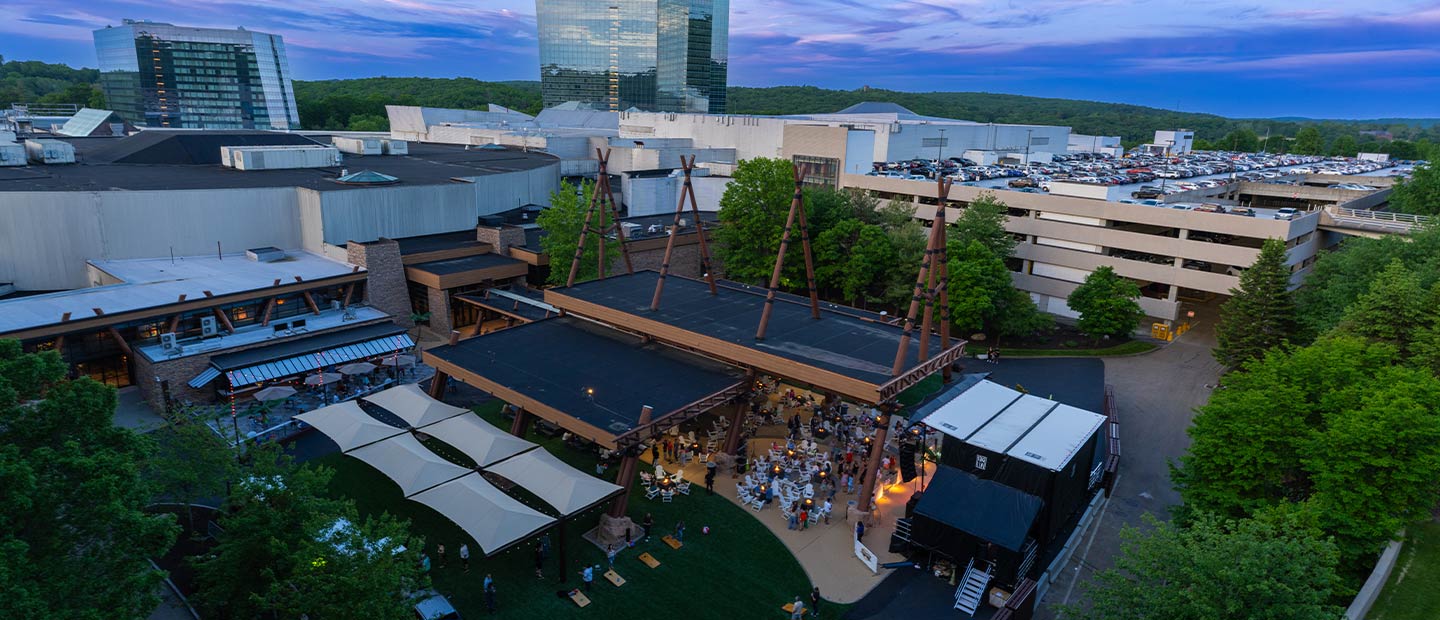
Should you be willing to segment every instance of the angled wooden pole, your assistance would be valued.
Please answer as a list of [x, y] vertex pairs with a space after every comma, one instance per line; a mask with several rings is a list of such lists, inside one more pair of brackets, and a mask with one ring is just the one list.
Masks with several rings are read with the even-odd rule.
[[670, 270], [670, 264], [684, 209], [687, 192], [690, 188], [694, 156], [688, 160], [682, 155], [680, 159], [684, 177], [684, 184], [674, 213], [673, 222], [668, 235], [666, 246], [650, 307], [651, 311], [658, 310], [665, 282]]
[[[815, 277], [814, 262], [808, 232], [808, 223], [802, 199], [797, 209], [802, 243], [802, 249], [804, 257], [812, 318], [818, 320], [820, 316], [818, 301], [818, 290]], [[803, 176], [800, 166], [796, 165], [794, 169], [796, 192], [796, 196], [802, 196], [802, 184]]]
[[[598, 179], [597, 181], [597, 190], [593, 191], [587, 209], [585, 218], [572, 261], [571, 268], [566, 283], [567, 287], [574, 285], [582, 257], [586, 238], [590, 230], [590, 225], [595, 211], [596, 203], [598, 196]], [[603, 254], [603, 244], [602, 246], [602, 256]], [[597, 157], [599, 152], [597, 148]]]
[[797, 172], [792, 200], [785, 225], [782, 230], [782, 235], [770, 281], [766, 298], [756, 336], [757, 340], [764, 339], [777, 294], [779, 283], [793, 228], [797, 218], [797, 211], [803, 211], [803, 196], [800, 178]]
[[[606, 150], [600, 165], [600, 180], [603, 184], [603, 192], [600, 205], [603, 209], [607, 207], [610, 214], [610, 226], [605, 229], [601, 238], [603, 244], [604, 240], [603, 234], [608, 234], [613, 228], [620, 247], [627, 274], [634, 274], [633, 266], [626, 242], [618, 206], [615, 202], [608, 172], [608, 159], [611, 151]], [[602, 270], [600, 277], [604, 278]]]
[[892, 376], [898, 376], [903, 369], [908, 349], [915, 327], [915, 322], [921, 302], [926, 296], [925, 289], [932, 263], [935, 257], [937, 238], [937, 229], [932, 225], [931, 231], [913, 290], [911, 302], [906, 317], [900, 342], [898, 346], [892, 369]]
[[711, 266], [711, 260], [708, 248], [704, 223], [700, 216], [690, 173], [694, 168], [695, 157], [691, 155], [689, 165], [686, 171], [683, 193], [688, 193], [692, 214], [695, 219], [695, 225], [701, 257], [701, 264], [702, 274], [708, 285], [711, 295], [717, 295], [716, 279]]
[[[948, 194], [954, 182], [943, 180], [939, 184], [938, 209], [932, 225], [939, 230], [934, 231], [938, 235], [936, 256], [939, 275], [934, 297], [938, 298], [939, 312], [940, 349], [942, 353], [950, 348], [950, 326], [951, 322], [948, 292], [948, 252], [946, 210], [948, 201]], [[942, 381], [948, 383], [952, 378], [952, 366], [948, 364], [942, 368]]]

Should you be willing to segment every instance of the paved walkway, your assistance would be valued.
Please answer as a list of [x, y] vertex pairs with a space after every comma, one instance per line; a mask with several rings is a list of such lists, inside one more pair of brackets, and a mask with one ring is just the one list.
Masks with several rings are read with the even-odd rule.
[[1221, 373], [1221, 367], [1210, 354], [1214, 344], [1213, 320], [1199, 323], [1182, 337], [1152, 353], [1131, 357], [1105, 359], [1106, 381], [1114, 387], [1120, 424], [1123, 456], [1117, 483], [1109, 503], [1084, 535], [1079, 550], [1050, 588], [1035, 616], [1038, 620], [1050, 620], [1058, 617], [1052, 605], [1076, 602], [1083, 597], [1084, 585], [1096, 571], [1111, 567], [1120, 549], [1119, 531], [1126, 526], [1141, 526], [1144, 513], [1168, 520], [1170, 507], [1181, 502], [1169, 479], [1169, 464], [1182, 457], [1190, 443], [1187, 433], [1196, 408], [1206, 402]]
[[[723, 473], [716, 478], [715, 491], [754, 516], [782, 542], [802, 566], [813, 585], [818, 587], [826, 600], [839, 603], [855, 603], [880, 584], [890, 571], [882, 568], [878, 574], [872, 572], [854, 553], [853, 538], [853, 523], [845, 520], [846, 502], [856, 499], [857, 495], [840, 492], [836, 495], [831, 524], [822, 522], [803, 531], [789, 530], [780, 509], [772, 503], [759, 512], [741, 504], [736, 494], [736, 480]], [[903, 517], [904, 507], [918, 484], [918, 478], [910, 483], [893, 485], [876, 504], [880, 516], [875, 526], [867, 529], [863, 540], [881, 564], [904, 560], [903, 556], [887, 552], [896, 518]], [[772, 441], [784, 441], [784, 426], [763, 426], [752, 441], [752, 454], [767, 451]], [[704, 465], [694, 460], [682, 469], [684, 477], [693, 483], [691, 493], [704, 493]], [[667, 471], [674, 471], [677, 466], [674, 462], [661, 460]], [[641, 459], [647, 463], [652, 461], [648, 450]]]
[[138, 387], [132, 386], [117, 390], [118, 405], [113, 417], [113, 425], [142, 433], [147, 433], [163, 426], [165, 421], [144, 399], [143, 394]]

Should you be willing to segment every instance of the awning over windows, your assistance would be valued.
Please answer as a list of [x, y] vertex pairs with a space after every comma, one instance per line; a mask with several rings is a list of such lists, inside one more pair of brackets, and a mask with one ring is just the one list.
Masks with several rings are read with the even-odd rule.
[[233, 387], [242, 387], [268, 381], [315, 372], [319, 369], [364, 359], [391, 354], [413, 348], [415, 344], [402, 326], [387, 323], [368, 325], [339, 331], [323, 332], [308, 337], [235, 353], [215, 355], [209, 367], [188, 382], [191, 387], [201, 388], [223, 374]]

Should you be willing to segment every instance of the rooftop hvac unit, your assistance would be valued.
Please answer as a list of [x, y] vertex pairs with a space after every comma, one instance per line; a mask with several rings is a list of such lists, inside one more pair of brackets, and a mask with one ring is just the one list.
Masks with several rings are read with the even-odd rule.
[[382, 149], [385, 155], [408, 155], [408, 142], [402, 140], [386, 139], [382, 139]]
[[218, 330], [216, 318], [212, 316], [201, 317], [202, 337], [210, 337], [218, 335]]
[[0, 166], [23, 166], [27, 164], [27, 156], [25, 147], [22, 145], [0, 141]]
[[69, 143], [51, 139], [33, 139], [25, 141], [25, 149], [30, 161], [34, 163], [52, 164], [75, 163], [75, 154], [74, 147]]
[[274, 247], [267, 246], [265, 247], [246, 249], [246, 256], [249, 260], [266, 263], [275, 262], [287, 258], [284, 251]]
[[337, 136], [332, 138], [332, 144], [342, 152], [347, 153], [361, 155], [379, 155], [383, 153], [383, 149], [380, 138], [372, 138], [368, 137], [360, 138]]
[[172, 332], [160, 333], [160, 339], [162, 350], [166, 355], [180, 355], [183, 351], [179, 343], [176, 334]]

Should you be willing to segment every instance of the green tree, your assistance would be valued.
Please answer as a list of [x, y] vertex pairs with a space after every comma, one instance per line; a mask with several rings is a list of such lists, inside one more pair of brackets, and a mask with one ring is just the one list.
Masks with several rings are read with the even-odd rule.
[[1292, 147], [1292, 152], [1304, 155], [1319, 155], [1323, 154], [1324, 147], [1322, 134], [1318, 128], [1312, 125], [1308, 125], [1299, 131], [1296, 135], [1295, 141]]
[[[720, 201], [719, 219], [722, 225], [713, 230], [717, 257], [721, 260], [727, 277], [739, 281], [754, 283], [767, 283], [772, 273], [794, 189], [792, 162], [781, 159], [756, 158], [740, 162]], [[798, 251], [798, 222], [791, 236], [795, 241], [787, 255], [787, 274], [803, 273], [803, 259]]]
[[268, 450], [256, 455], [254, 468], [232, 491], [219, 524], [224, 528], [212, 553], [194, 562], [199, 591], [194, 600], [204, 616], [218, 618], [301, 617], [302, 613], [317, 620], [328, 618], [409, 618], [408, 593], [426, 585], [419, 566], [421, 542], [409, 536], [405, 525], [387, 516], [360, 521], [351, 502], [330, 498], [325, 491], [333, 472], [325, 468], [293, 467], [278, 451]]
[[156, 485], [157, 495], [165, 500], [186, 504], [187, 527], [193, 529], [193, 512], [189, 505], [208, 499], [224, 497], [227, 483], [235, 478], [237, 470], [236, 453], [210, 427], [200, 420], [184, 414], [168, 415], [166, 426], [155, 433], [160, 436], [158, 450], [148, 463], [145, 476]]
[[1286, 263], [1286, 248], [1283, 240], [1271, 238], [1265, 241], [1255, 263], [1240, 275], [1240, 288], [1231, 290], [1232, 297], [1221, 306], [1220, 320], [1216, 328], [1217, 346], [1212, 352], [1217, 361], [1230, 368], [1238, 368], [1247, 362], [1263, 357], [1266, 352], [1295, 338], [1297, 328], [1295, 303], [1289, 290], [1290, 270]]
[[1337, 328], [1337, 332], [1391, 345], [1405, 358], [1409, 357], [1412, 346], [1422, 330], [1433, 325], [1437, 310], [1432, 304], [1434, 300], [1429, 299], [1418, 275], [1411, 271], [1397, 258], [1372, 280], [1366, 293], [1362, 294], [1347, 308]]
[[1226, 150], [1242, 152], [1258, 152], [1260, 145], [1260, 140], [1258, 135], [1252, 130], [1248, 128], [1241, 128], [1229, 132], [1219, 141], [1218, 146]]
[[1206, 512], [1239, 519], [1275, 510], [1306, 517], [1335, 539], [1347, 566], [1365, 563], [1398, 529], [1427, 516], [1440, 485], [1440, 379], [1428, 371], [1402, 366], [1393, 347], [1338, 335], [1292, 351], [1272, 350], [1266, 357], [1224, 378], [1224, 389], [1213, 392], [1209, 402], [1198, 410], [1189, 433], [1193, 443], [1171, 475], [1184, 500], [1182, 518]]
[[56, 352], [25, 354], [16, 340], [0, 340], [0, 505], [0, 578], [5, 594], [0, 597], [0, 618], [146, 618], [159, 600], [154, 595], [163, 577], [148, 561], [163, 555], [174, 541], [177, 529], [171, 517], [147, 515], [143, 510], [152, 492], [140, 473], [154, 446], [148, 439], [112, 424], [117, 401], [114, 389], [87, 378], [65, 381], [67, 366]]
[[1440, 215], [1440, 164], [1432, 164], [1416, 167], [1411, 178], [1395, 186], [1389, 200], [1394, 210], [1404, 213], [1433, 216]]
[[1081, 285], [1071, 292], [1067, 299], [1068, 306], [1080, 315], [1076, 326], [1081, 332], [1097, 340], [1104, 337], [1121, 336], [1130, 334], [1145, 316], [1137, 301], [1141, 294], [1139, 288], [1133, 281], [1119, 276], [1108, 266], [1101, 266], [1089, 274]]
[[1389, 235], [1379, 238], [1352, 238], [1343, 242], [1338, 250], [1322, 254], [1307, 277], [1305, 285], [1296, 292], [1300, 321], [1306, 338], [1311, 339], [1331, 329], [1339, 323], [1345, 310], [1368, 289], [1372, 280], [1393, 261], [1398, 259], [1420, 279], [1421, 288], [1429, 289], [1440, 280], [1440, 226], [1433, 225], [1418, 230], [1409, 235]]
[[353, 131], [381, 132], [389, 130], [389, 122], [387, 117], [375, 114], [354, 114], [349, 117], [346, 129]]
[[1343, 616], [1343, 609], [1331, 603], [1339, 588], [1337, 572], [1338, 552], [1333, 544], [1304, 529], [1253, 520], [1228, 521], [1207, 516], [1184, 528], [1146, 516], [1147, 532], [1129, 526], [1121, 531], [1122, 549], [1113, 566], [1096, 574], [1087, 593], [1088, 605], [1068, 606], [1064, 616], [1085, 620], [1121, 620], [1239, 618], [1278, 620], [1334, 620]]
[[1009, 258], [1013, 253], [1017, 241], [1004, 227], [1007, 217], [1007, 205], [998, 199], [993, 192], [984, 192], [962, 210], [947, 232], [948, 239], [959, 243], [959, 247], [967, 247], [971, 241], [978, 241], [994, 255], [1003, 260]]
[[[545, 233], [540, 242], [542, 249], [551, 259], [548, 283], [555, 285], [564, 285], [568, 278], [570, 269], [585, 221], [590, 198], [594, 191], [595, 183], [585, 180], [579, 188], [563, 180], [560, 188], [550, 194], [550, 206], [539, 213], [536, 218], [536, 223]], [[590, 223], [591, 233], [587, 235], [576, 279], [578, 283], [598, 277], [599, 236], [593, 231], [605, 229], [611, 219], [604, 209], [597, 209]], [[610, 265], [621, 256], [621, 248], [615, 240], [609, 239], [606, 244], [607, 273], [611, 272]]]
[[966, 245], [956, 240], [950, 243], [948, 292], [952, 320], [962, 335], [985, 330], [995, 322], [1001, 303], [1013, 288], [1010, 275], [1002, 260], [978, 240], [971, 239]]
[[[913, 217], [915, 209], [911, 203], [892, 200], [883, 208], [880, 216], [896, 258], [896, 268], [890, 271], [884, 287], [883, 298], [895, 308], [907, 306], [913, 293], [913, 285], [924, 255], [929, 230]], [[904, 219], [898, 216], [905, 213]]]
[[1358, 144], [1355, 138], [1350, 135], [1343, 135], [1336, 138], [1331, 144], [1329, 150], [1329, 154], [1333, 156], [1348, 157], [1355, 157], [1358, 152]]
[[857, 307], [866, 301], [883, 298], [884, 289], [891, 272], [899, 268], [895, 251], [885, 230], [877, 225], [863, 223], [855, 218], [842, 221], [819, 236], [815, 245], [816, 277], [821, 287], [839, 290], [844, 298]]

